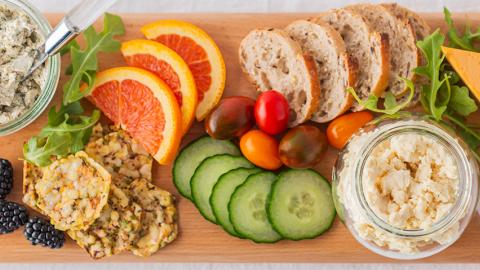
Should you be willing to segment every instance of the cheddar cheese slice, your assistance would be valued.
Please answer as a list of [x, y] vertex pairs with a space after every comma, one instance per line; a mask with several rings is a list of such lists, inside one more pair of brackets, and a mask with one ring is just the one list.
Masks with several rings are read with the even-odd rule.
[[445, 55], [448, 61], [461, 78], [478, 100], [480, 100], [480, 53], [458, 49], [446, 47], [442, 47], [442, 51]]

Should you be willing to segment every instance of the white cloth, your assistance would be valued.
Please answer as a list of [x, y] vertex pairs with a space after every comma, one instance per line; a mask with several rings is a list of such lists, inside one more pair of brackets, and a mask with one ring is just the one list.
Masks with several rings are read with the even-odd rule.
[[[111, 10], [117, 12], [218, 12], [309, 12], [322, 11], [330, 8], [341, 7], [345, 5], [361, 2], [394, 2], [392, 0], [317, 0], [119, 0]], [[480, 0], [397, 0], [398, 3], [406, 6], [414, 10], [424, 12], [441, 12], [443, 6], [447, 6], [451, 11], [480, 11]], [[33, 3], [41, 10], [47, 12], [65, 12], [79, 0], [29, 0]]]
[[[315, 12], [359, 2], [389, 2], [389, 0], [380, 1], [356, 0], [121, 0], [112, 8], [112, 12], [123, 12], [134, 13], [147, 12], [151, 13], [158, 12], [257, 12]], [[96, 264], [94, 268], [98, 270], [146, 270], [154, 269], [197, 270], [219, 269], [240, 270], [252, 269], [257, 270], [292, 270], [297, 269], [314, 270], [386, 270], [409, 269], [442, 270], [470, 270], [479, 269], [480, 265], [445, 265], [395, 265], [383, 264], [379, 265], [355, 264], [325, 264], [321, 265], [313, 264], [201, 264]], [[480, 12], [480, 0], [397, 0], [397, 2], [419, 12], [441, 12], [444, 5], [451, 10], [458, 12]], [[33, 269], [70, 270], [77, 270], [93, 267], [92, 265], [86, 266], [80, 264], [70, 265], [59, 264], [25, 265], [4, 264], [0, 266], [1, 270], [29, 270]], [[66, 12], [79, 0], [29, 0], [44, 12]], [[61, 251], [58, 251], [60, 257]]]

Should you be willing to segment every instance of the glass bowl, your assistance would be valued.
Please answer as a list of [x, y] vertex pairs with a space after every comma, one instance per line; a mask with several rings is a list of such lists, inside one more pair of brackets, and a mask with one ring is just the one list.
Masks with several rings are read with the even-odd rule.
[[[333, 173], [333, 192], [338, 214], [357, 241], [370, 250], [380, 255], [391, 258], [404, 260], [425, 258], [440, 252], [455, 242], [463, 233], [471, 219], [477, 204], [479, 192], [477, 163], [471, 151], [461, 138], [445, 127], [427, 118], [417, 115], [396, 119], [388, 119], [381, 121], [374, 121], [358, 132], [349, 142], [338, 158]], [[401, 134], [420, 135], [430, 138], [437, 144], [442, 145], [451, 156], [458, 168], [458, 189], [457, 198], [449, 212], [427, 228], [409, 229], [395, 227], [375, 212], [366, 198], [366, 193], [363, 183], [365, 165], [374, 148], [387, 140]]]
[[[19, 117], [5, 124], [0, 124], [0, 136], [4, 136], [20, 130], [28, 125], [38, 118], [46, 108], [52, 99], [54, 95], [59, 81], [61, 64], [60, 55], [57, 55], [50, 57], [45, 64], [46, 66], [46, 81], [39, 95], [31, 108], [22, 113]], [[33, 4], [25, 0], [0, 0], [0, 5], [6, 5], [13, 8], [21, 10], [31, 17], [33, 21], [37, 24], [42, 35], [43, 35], [45, 39], [52, 30], [51, 26], [47, 20]]]

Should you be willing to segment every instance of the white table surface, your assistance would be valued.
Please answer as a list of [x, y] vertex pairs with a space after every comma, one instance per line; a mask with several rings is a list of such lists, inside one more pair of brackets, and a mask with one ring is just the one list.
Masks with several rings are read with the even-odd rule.
[[[121, 0], [112, 8], [111, 12], [305, 12], [322, 11], [329, 8], [340, 7], [348, 4], [362, 2], [362, 0], [171, 0]], [[98, 270], [137, 270], [157, 269], [214, 270], [220, 269], [243, 270], [251, 269], [286, 270], [302, 269], [337, 270], [343, 269], [350, 270], [386, 270], [409, 269], [442, 270], [467, 270], [480, 269], [480, 265], [461, 265], [455, 264], [429, 265], [423, 264], [419, 265], [407, 264], [400, 265], [392, 264], [142, 264], [86, 264], [0, 264], [0, 269], [11, 270], [49, 269], [54, 270], [78, 270], [87, 268]], [[440, 12], [445, 5], [452, 11], [480, 11], [480, 0], [397, 0], [397, 2], [417, 11], [426, 12]], [[44, 12], [65, 12], [79, 0], [29, 0]], [[363, 2], [388, 2], [388, 0], [383, 1], [369, 0], [363, 0]]]

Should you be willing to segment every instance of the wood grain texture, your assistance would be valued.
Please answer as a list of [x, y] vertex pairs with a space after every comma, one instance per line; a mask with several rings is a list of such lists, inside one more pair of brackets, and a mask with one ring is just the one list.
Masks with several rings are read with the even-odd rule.
[[[189, 201], [181, 197], [172, 184], [170, 166], [159, 166], [155, 164], [154, 169], [154, 183], [173, 193], [178, 199], [180, 235], [176, 241], [150, 258], [140, 258], [127, 253], [101, 260], [101, 262], [274, 262], [393, 262], [371, 252], [359, 244], [355, 240], [341, 223], [336, 221], [332, 229], [317, 239], [296, 242], [284, 241], [274, 244], [255, 244], [249, 241], [236, 239], [228, 235], [219, 227], [210, 223], [203, 218]], [[254, 96], [254, 90], [240, 70], [237, 58], [237, 51], [240, 40], [251, 29], [259, 27], [282, 27], [295, 19], [312, 17], [312, 14], [136, 14], [123, 16], [127, 29], [127, 34], [121, 39], [126, 40], [142, 37], [138, 29], [146, 23], [159, 19], [181, 19], [197, 24], [208, 32], [218, 44], [224, 56], [227, 67], [227, 83], [225, 96], [240, 95]], [[12, 234], [0, 236], [0, 262], [93, 262], [88, 255], [72, 241], [68, 240], [65, 247], [60, 250], [51, 250], [39, 247], [33, 247], [24, 238], [22, 229]], [[37, 133], [46, 122], [46, 112], [40, 118], [23, 130], [14, 134], [0, 138], [0, 156], [13, 162], [15, 179], [14, 189], [9, 199], [21, 202], [22, 161], [20, 162], [22, 145], [28, 138]], [[476, 214], [463, 236], [455, 244], [445, 251], [420, 262], [480, 262], [480, 218]], [[316, 169], [329, 179], [336, 156], [336, 151], [329, 149], [324, 161]], [[101, 56], [100, 64], [102, 69], [110, 67], [125, 65], [119, 53]], [[480, 24], [480, 14], [462, 14], [456, 13], [457, 22], [462, 28], [466, 19], [474, 25]], [[201, 123], [196, 123], [183, 141], [183, 145], [203, 134], [203, 129]], [[443, 26], [442, 14], [424, 14], [433, 29]], [[51, 105], [60, 103], [61, 87], [65, 81], [65, 77], [61, 77], [57, 94]], [[54, 25], [58, 22], [61, 16], [57, 14], [51, 14], [47, 16]], [[478, 122], [480, 117], [476, 115], [473, 120]], [[36, 214], [31, 209], [30, 214]]]

